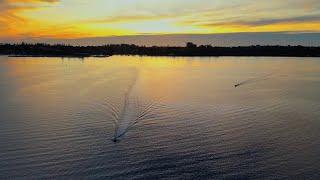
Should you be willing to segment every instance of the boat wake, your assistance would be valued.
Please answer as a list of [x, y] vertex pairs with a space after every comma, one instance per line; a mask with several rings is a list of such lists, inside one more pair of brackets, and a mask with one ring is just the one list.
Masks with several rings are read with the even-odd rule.
[[246, 80], [234, 85], [235, 88], [245, 85], [258, 82], [263, 81], [269, 79], [272, 75], [273, 74], [268, 74], [263, 76], [262, 76], [254, 78], [253, 78]]
[[139, 77], [139, 72], [136, 70], [134, 70], [130, 77], [129, 84], [126, 89], [120, 100], [122, 103], [118, 107], [111, 103], [111, 101], [106, 101], [104, 104], [105, 108], [109, 114], [110, 114], [115, 126], [113, 139], [111, 140], [116, 143], [121, 140], [127, 133], [129, 131], [137, 124], [142, 121], [149, 119], [153, 117], [153, 113], [152, 112], [156, 109], [158, 104], [159, 104], [158, 100], [146, 100], [139, 95], [138, 85]]

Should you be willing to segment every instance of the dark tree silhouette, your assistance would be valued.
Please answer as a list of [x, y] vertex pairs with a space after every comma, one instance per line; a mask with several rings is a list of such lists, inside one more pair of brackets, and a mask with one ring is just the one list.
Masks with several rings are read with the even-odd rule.
[[56, 44], [58, 45], [40, 44], [28, 44], [24, 43], [18, 44], [0, 44], [0, 55], [23, 56], [32, 56], [65, 57], [83, 57], [96, 56], [125, 55], [135, 55], [158, 56], [276, 56], [299, 57], [320, 57], [320, 47], [289, 46], [250, 46], [228, 47], [216, 47], [209, 45], [202, 45], [198, 46], [195, 44], [190, 42], [184, 47], [162, 47], [154, 46], [150, 47], [125, 44], [119, 44], [99, 46], [75, 46]]
[[191, 42], [187, 42], [186, 45], [187, 48], [196, 48], [197, 46], [197, 45]]

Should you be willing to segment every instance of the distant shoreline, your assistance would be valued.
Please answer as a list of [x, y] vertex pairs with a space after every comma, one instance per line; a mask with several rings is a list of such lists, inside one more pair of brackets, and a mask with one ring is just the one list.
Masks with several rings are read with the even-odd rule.
[[209, 45], [204, 45], [198, 46], [192, 43], [187, 43], [185, 47], [166, 47], [154, 46], [150, 47], [124, 44], [115, 45], [93, 46], [80, 46], [60, 45], [38, 44], [27, 44], [24, 43], [20, 44], [0, 44], [0, 55], [7, 55], [11, 57], [50, 57], [73, 58], [100, 57], [108, 57], [114, 55], [128, 55], [151, 56], [189, 57], [194, 57], [198, 56], [203, 57], [236, 56], [271, 57], [320, 57], [320, 47], [292, 46], [249, 46], [227, 47], [217, 47]]
[[6, 55], [9, 57], [52, 57], [67, 58], [84, 58], [93, 57], [100, 58], [109, 57], [112, 55], [92, 55], [84, 56], [78, 55], [80, 56], [74, 55]]

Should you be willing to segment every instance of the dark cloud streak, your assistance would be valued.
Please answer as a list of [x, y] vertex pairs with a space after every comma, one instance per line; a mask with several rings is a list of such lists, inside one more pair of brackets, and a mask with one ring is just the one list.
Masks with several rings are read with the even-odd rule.
[[320, 15], [311, 15], [309, 16], [304, 16], [288, 18], [272, 19], [264, 19], [253, 21], [233, 21], [217, 23], [198, 23], [198, 25], [213, 26], [232, 25], [236, 25], [255, 26], [260, 26], [276, 24], [287, 23], [293, 23], [312, 22], [320, 22]]

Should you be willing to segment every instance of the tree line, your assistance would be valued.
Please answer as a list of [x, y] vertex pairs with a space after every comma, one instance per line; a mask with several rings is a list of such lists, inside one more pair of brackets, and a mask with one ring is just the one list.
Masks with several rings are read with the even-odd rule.
[[155, 46], [148, 47], [146, 46], [141, 46], [130, 44], [114, 44], [99, 46], [75, 46], [59, 44], [53, 45], [41, 43], [33, 44], [19, 43], [21, 44], [0, 44], [0, 55], [25, 56], [42, 56], [65, 57], [69, 56], [72, 57], [106, 56], [115, 55], [136, 55], [159, 56], [275, 56], [298, 57], [320, 57], [320, 47], [292, 46], [261, 46], [257, 45], [251, 46], [224, 47], [220, 47], [208, 45], [201, 45], [199, 46], [193, 43], [187, 42], [185, 47]]

